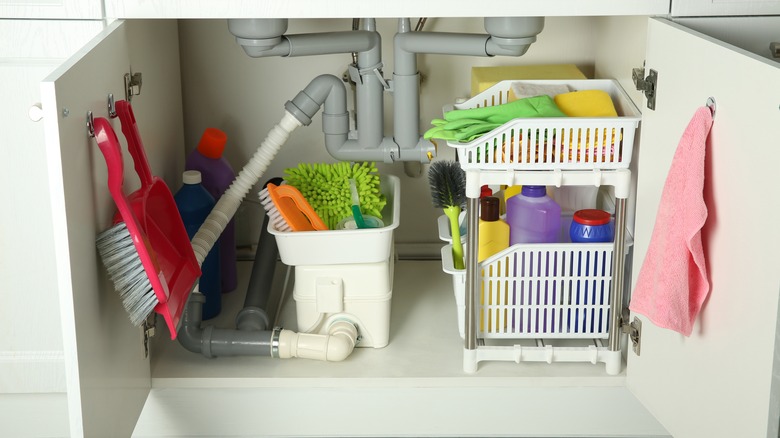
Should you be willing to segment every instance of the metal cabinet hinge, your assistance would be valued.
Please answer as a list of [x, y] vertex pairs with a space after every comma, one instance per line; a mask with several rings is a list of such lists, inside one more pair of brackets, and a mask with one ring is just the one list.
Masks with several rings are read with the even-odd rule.
[[655, 108], [655, 101], [657, 86], [657, 79], [658, 75], [657, 71], [650, 69], [647, 77], [645, 77], [645, 67], [634, 68], [632, 72], [632, 78], [637, 90], [642, 92], [645, 94], [647, 101], [647, 108], [654, 110]]
[[630, 317], [628, 308], [623, 310], [623, 314], [621, 320], [621, 328], [622, 332], [628, 334], [634, 353], [639, 357], [641, 350], [641, 333], [642, 325], [641, 320], [636, 317], [631, 321], [629, 322]]
[[149, 347], [150, 339], [155, 336], [156, 330], [156, 318], [154, 314], [150, 315], [142, 324], [143, 336], [144, 358], [148, 358], [150, 349]]
[[132, 100], [132, 97], [136, 95], [140, 95], [142, 84], [142, 73], [138, 72], [134, 73], [132, 72], [124, 74], [125, 90], [125, 97], [128, 102]]

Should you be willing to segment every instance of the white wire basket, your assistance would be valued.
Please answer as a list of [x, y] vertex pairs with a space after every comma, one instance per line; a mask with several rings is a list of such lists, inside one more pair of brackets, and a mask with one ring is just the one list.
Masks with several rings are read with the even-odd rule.
[[[484, 339], [605, 339], [609, 337], [610, 299], [613, 277], [612, 269], [614, 246], [613, 242], [595, 243], [571, 243], [565, 235], [572, 218], [566, 216], [562, 222], [561, 243], [529, 244], [516, 244], [486, 259], [479, 264], [480, 287], [477, 292], [476, 313], [477, 337]], [[447, 244], [441, 250], [443, 272], [451, 274], [457, 311], [459, 334], [464, 338], [465, 294], [466, 269], [455, 269], [452, 254], [452, 244]], [[448, 227], [448, 223], [439, 221], [439, 229]]]
[[[587, 90], [602, 90], [610, 95], [618, 117], [588, 117], [522, 118], [514, 119], [469, 142], [448, 141], [448, 145], [456, 149], [462, 169], [499, 170], [575, 170], [628, 168], [632, 157], [635, 132], [641, 119], [641, 113], [618, 83], [613, 80], [550, 80], [528, 81], [524, 83], [555, 85], [567, 84], [572, 91]], [[467, 109], [499, 105], [507, 102], [512, 83], [519, 81], [508, 80], [500, 82], [462, 103], [454, 105], [454, 109]]]

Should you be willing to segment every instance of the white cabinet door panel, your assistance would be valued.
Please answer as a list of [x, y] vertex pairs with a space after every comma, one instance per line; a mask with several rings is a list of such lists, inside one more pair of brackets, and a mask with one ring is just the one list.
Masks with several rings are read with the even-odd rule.
[[673, 16], [733, 16], [737, 15], [742, 16], [769, 15], [780, 14], [780, 1], [772, 0], [673, 0], [671, 12]]
[[[175, 182], [183, 164], [183, 144], [177, 26], [175, 22], [157, 21], [128, 23], [116, 22], [48, 77], [41, 86], [45, 125], [56, 265], [62, 323], [71, 436], [130, 436], [150, 389], [149, 359], [145, 358], [141, 330], [131, 325], [116, 293], [97, 255], [94, 240], [97, 233], [109, 227], [115, 207], [106, 187], [106, 164], [97, 146], [86, 130], [86, 111], [92, 111], [95, 116], [107, 117], [107, 98], [110, 92], [118, 99], [124, 98], [124, 74], [131, 70], [144, 74], [144, 84], [140, 94], [132, 100], [138, 123], [154, 173]], [[125, 149], [125, 173], [131, 176], [125, 179], [126, 194], [138, 187], [131, 160]], [[119, 122], [115, 120], [114, 127], [122, 139]]]
[[641, 356], [628, 351], [628, 386], [675, 438], [716, 437], [777, 437], [779, 411], [777, 374], [778, 294], [780, 287], [780, 234], [776, 219], [780, 211], [780, 198], [777, 194], [777, 164], [780, 160], [777, 135], [780, 118], [780, 65], [663, 19], [649, 21], [646, 67], [658, 71], [656, 111], [644, 109], [638, 168], [634, 284], [649, 243], [664, 182], [680, 137], [696, 109], [712, 96], [718, 104], [706, 156], [705, 199], [710, 213], [702, 234], [712, 288], [690, 338], [656, 326], [643, 317]]
[[[0, 73], [0, 126], [3, 137], [0, 148], [6, 158], [0, 161], [0, 186], [11, 188], [2, 195], [4, 204], [23, 214], [0, 214], [0, 284], [5, 285], [0, 291], [0, 320], [4, 329], [0, 332], [0, 393], [49, 392], [65, 392], [65, 377], [59, 311], [52, 246], [51, 212], [44, 194], [48, 191], [43, 121], [33, 122], [29, 115], [29, 108], [40, 101], [40, 81], [103, 28], [99, 21], [6, 20], [0, 22]], [[48, 45], [42, 40], [55, 40]], [[23, 312], [18, 309], [35, 309]]]

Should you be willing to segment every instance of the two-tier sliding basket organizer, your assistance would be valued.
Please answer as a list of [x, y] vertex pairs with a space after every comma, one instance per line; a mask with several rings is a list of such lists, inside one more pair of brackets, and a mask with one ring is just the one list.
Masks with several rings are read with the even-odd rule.
[[[466, 171], [467, 221], [465, 270], [455, 270], [449, 245], [442, 250], [443, 270], [451, 274], [457, 302], [463, 303], [463, 317], [459, 322], [464, 340], [464, 371], [475, 372], [480, 361], [549, 362], [579, 362], [604, 363], [608, 374], [617, 374], [621, 371], [620, 320], [622, 310], [626, 237], [626, 203], [630, 188], [630, 163], [640, 112], [616, 81], [610, 80], [545, 81], [522, 81], [550, 85], [567, 84], [572, 91], [599, 89], [610, 95], [618, 117], [535, 118], [515, 119], [468, 143], [448, 142], [455, 149], [462, 168]], [[613, 243], [562, 243], [515, 245], [479, 263], [476, 252], [468, 249], [478, 247], [478, 215], [480, 187], [486, 185], [613, 186], [615, 201], [615, 238]], [[503, 81], [455, 107], [461, 109], [496, 105], [507, 102], [512, 81]], [[571, 346], [559, 340], [587, 340]]]

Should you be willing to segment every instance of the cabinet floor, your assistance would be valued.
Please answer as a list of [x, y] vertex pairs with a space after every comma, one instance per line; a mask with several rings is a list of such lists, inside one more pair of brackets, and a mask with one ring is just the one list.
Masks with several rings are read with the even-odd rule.
[[[457, 311], [451, 277], [442, 271], [440, 261], [401, 260], [395, 263], [388, 345], [382, 348], [357, 348], [344, 362], [328, 363], [305, 359], [274, 359], [267, 357], [232, 357], [208, 358], [186, 350], [176, 342], [170, 340], [167, 332], [157, 336], [152, 357], [152, 384], [153, 388], [214, 385], [233, 387], [260, 386], [298, 386], [302, 384], [330, 386], [401, 385], [417, 385], [422, 378], [428, 386], [480, 385], [500, 378], [500, 386], [567, 386], [572, 385], [625, 386], [625, 371], [615, 377], [607, 375], [603, 364], [577, 363], [541, 363], [481, 362], [475, 375], [463, 372], [463, 342], [458, 333]], [[237, 290], [223, 295], [223, 309], [219, 316], [204, 323], [220, 328], [233, 328], [236, 313], [242, 308], [252, 264], [248, 262], [239, 262], [240, 283]], [[292, 288], [294, 274], [291, 272], [276, 325], [293, 330], [297, 330], [295, 305]], [[284, 288], [287, 267], [279, 263], [273, 287], [275, 291]], [[591, 341], [558, 341], [556, 345], [583, 345]], [[520, 342], [533, 345], [533, 339]], [[272, 297], [270, 307], [277, 307]]]
[[[282, 360], [265, 357], [233, 357], [209, 359], [188, 351], [163, 336], [157, 336], [152, 363], [152, 388], [135, 429], [134, 436], [529, 436], [668, 437], [667, 432], [625, 386], [625, 372], [613, 377], [606, 374], [603, 364], [575, 363], [530, 363], [482, 362], [474, 375], [463, 372], [463, 343], [458, 333], [456, 309], [451, 277], [442, 272], [440, 261], [403, 261], [395, 262], [389, 345], [383, 348], [357, 348], [345, 361], [332, 363], [301, 359]], [[206, 323], [225, 328], [234, 327], [233, 318], [242, 305], [251, 263], [245, 261], [238, 266], [242, 282], [236, 292], [225, 295], [221, 315]], [[289, 287], [278, 323], [295, 330], [295, 304]], [[278, 265], [274, 289], [283, 285], [287, 267]]]

